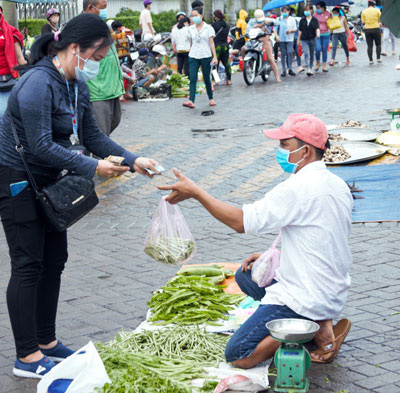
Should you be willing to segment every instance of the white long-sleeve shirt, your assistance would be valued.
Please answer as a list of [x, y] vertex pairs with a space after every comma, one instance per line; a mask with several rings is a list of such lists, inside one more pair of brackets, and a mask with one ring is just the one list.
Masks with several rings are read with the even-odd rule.
[[343, 309], [351, 282], [349, 271], [352, 261], [348, 240], [351, 229], [351, 220], [353, 201], [349, 188], [343, 180], [330, 172], [322, 161], [309, 163], [295, 175], [283, 182], [267, 193], [263, 199], [243, 206], [245, 232], [249, 234], [260, 235], [275, 231], [281, 231], [282, 245], [280, 266], [276, 273], [277, 283], [267, 288], [262, 303], [285, 305], [300, 315], [316, 320], [332, 319], [338, 316]]

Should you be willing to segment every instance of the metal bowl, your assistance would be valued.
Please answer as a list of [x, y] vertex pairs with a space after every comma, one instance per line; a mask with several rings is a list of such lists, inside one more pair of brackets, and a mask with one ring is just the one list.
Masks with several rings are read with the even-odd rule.
[[301, 319], [279, 319], [268, 322], [266, 325], [267, 329], [269, 330], [272, 337], [280, 341], [297, 342], [307, 342], [312, 340], [319, 329], [320, 328], [318, 324], [312, 321]]

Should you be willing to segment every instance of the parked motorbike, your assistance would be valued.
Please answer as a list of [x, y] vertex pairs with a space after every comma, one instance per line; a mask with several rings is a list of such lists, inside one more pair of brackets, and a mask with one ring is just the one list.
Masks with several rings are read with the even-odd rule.
[[254, 82], [256, 77], [260, 75], [263, 81], [268, 81], [270, 74], [272, 70], [267, 59], [266, 53], [263, 47], [263, 42], [259, 41], [259, 39], [266, 36], [265, 32], [258, 28], [254, 28], [256, 29], [251, 29], [247, 36], [248, 40], [245, 45], [245, 53], [243, 69], [243, 76], [245, 81], [247, 85], [252, 85]]

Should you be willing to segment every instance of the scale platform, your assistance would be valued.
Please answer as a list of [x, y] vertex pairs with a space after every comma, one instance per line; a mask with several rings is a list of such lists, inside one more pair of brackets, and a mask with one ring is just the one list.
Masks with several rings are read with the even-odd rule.
[[274, 391], [281, 392], [306, 393], [309, 389], [309, 383], [306, 374], [311, 365], [311, 357], [308, 351], [303, 344], [312, 340], [319, 329], [319, 325], [312, 321], [301, 319], [279, 319], [268, 322], [266, 326], [272, 337], [282, 343], [280, 347], [275, 354], [275, 364], [277, 368], [277, 377], [275, 381]]

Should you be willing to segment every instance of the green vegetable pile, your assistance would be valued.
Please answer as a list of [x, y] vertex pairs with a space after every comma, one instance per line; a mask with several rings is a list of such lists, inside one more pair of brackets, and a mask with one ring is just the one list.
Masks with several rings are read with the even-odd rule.
[[216, 265], [209, 266], [190, 266], [179, 270], [178, 275], [191, 276], [199, 276], [208, 277], [210, 281], [214, 284], [219, 284], [223, 282], [226, 278], [234, 276], [235, 273], [232, 270], [223, 268], [222, 266]]
[[[106, 393], [192, 393], [191, 380], [198, 378], [205, 378], [203, 367], [211, 365], [217, 365], [218, 361], [223, 360], [225, 347], [228, 337], [206, 332], [197, 326], [185, 327], [179, 327], [171, 327], [155, 331], [145, 331], [140, 333], [128, 332], [120, 332], [113, 341], [106, 344], [97, 344], [97, 348], [105, 366], [112, 383], [106, 384], [99, 392]], [[203, 387], [202, 392], [212, 392], [216, 385], [216, 381], [208, 381]]]
[[159, 262], [167, 264], [176, 264], [182, 262], [186, 260], [192, 255], [195, 250], [195, 242], [192, 240], [174, 237], [161, 236], [155, 239], [150, 237], [147, 241], [144, 249], [145, 253]]
[[242, 295], [234, 295], [225, 293], [221, 287], [215, 285], [208, 277], [196, 276], [177, 275], [168, 282], [166, 286], [155, 292], [148, 304], [152, 312], [152, 316], [150, 321], [158, 321], [157, 324], [176, 324], [185, 325], [206, 323], [216, 325], [215, 321], [219, 319], [228, 319], [228, 312], [246, 296]]
[[177, 74], [172, 74], [168, 80], [167, 79], [167, 83], [171, 85], [171, 87], [172, 97], [177, 98], [183, 98], [189, 95], [189, 79], [187, 76], [176, 73]]

